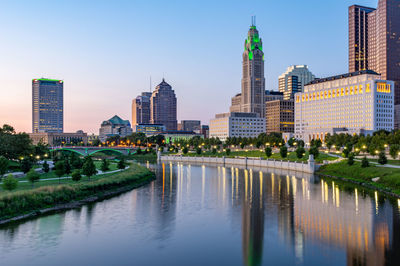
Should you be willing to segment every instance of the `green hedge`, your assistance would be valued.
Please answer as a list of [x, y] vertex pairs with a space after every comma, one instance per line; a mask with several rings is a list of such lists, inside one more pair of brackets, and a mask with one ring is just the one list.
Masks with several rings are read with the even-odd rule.
[[89, 181], [73, 184], [61, 185], [45, 186], [30, 190], [18, 191], [0, 196], [0, 219], [6, 219], [27, 213], [54, 206], [58, 204], [63, 204], [86, 198], [90, 196], [99, 195], [105, 192], [115, 189], [130, 185], [134, 187], [136, 185], [147, 180], [154, 178], [154, 173], [150, 172], [147, 168], [137, 165], [131, 165], [129, 169], [125, 171], [109, 175], [94, 181]]

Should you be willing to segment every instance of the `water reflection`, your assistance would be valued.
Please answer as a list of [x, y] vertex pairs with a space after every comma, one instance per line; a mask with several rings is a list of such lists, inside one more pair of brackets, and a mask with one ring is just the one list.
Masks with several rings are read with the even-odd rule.
[[[0, 260], [11, 264], [22, 261], [27, 254], [38, 256], [32, 264], [50, 265], [61, 255], [67, 256], [73, 248], [68, 244], [83, 234], [86, 243], [75, 264], [81, 265], [88, 261], [102, 266], [111, 261], [118, 264], [127, 264], [133, 260], [139, 265], [149, 264], [154, 265], [166, 264], [183, 265], [241, 265], [290, 265], [294, 264], [317, 265], [325, 264], [338, 265], [398, 265], [400, 261], [399, 254], [400, 229], [399, 212], [400, 201], [388, 200], [377, 192], [368, 193], [360, 188], [344, 188], [332, 181], [319, 180], [311, 175], [281, 171], [268, 172], [263, 169], [249, 169], [233, 167], [215, 167], [177, 163], [152, 164], [143, 162], [157, 173], [157, 179], [147, 186], [112, 199], [63, 213], [49, 216], [0, 229]], [[98, 254], [96, 249], [104, 249], [110, 252]]]

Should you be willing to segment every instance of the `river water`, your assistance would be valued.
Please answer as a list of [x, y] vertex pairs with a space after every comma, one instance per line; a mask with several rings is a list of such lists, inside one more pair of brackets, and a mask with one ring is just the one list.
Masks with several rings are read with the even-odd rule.
[[378, 193], [366, 192], [359, 188], [342, 188], [333, 182], [322, 180], [306, 174], [251, 169], [168, 163], [154, 165], [146, 163], [148, 167], [156, 171], [157, 179], [148, 185], [113, 198], [77, 209], [38, 218], [0, 229], [0, 265], [400, 265], [400, 228], [399, 201], [387, 199]]

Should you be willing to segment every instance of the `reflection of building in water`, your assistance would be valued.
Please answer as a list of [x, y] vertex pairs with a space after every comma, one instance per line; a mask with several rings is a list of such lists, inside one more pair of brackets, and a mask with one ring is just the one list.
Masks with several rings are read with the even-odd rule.
[[240, 187], [244, 193], [241, 194], [242, 198], [242, 245], [244, 264], [247, 265], [260, 265], [262, 260], [264, 229], [264, 212], [262, 192], [263, 192], [263, 172], [254, 172], [251, 170], [244, 170], [244, 186]]

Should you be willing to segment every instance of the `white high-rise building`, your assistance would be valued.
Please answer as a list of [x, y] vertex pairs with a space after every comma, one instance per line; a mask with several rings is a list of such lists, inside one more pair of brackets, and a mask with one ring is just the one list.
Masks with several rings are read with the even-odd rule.
[[375, 72], [370, 70], [367, 70], [315, 80], [304, 87], [304, 92], [295, 94], [295, 137], [309, 143], [313, 139], [325, 139], [326, 134], [342, 133], [355, 134], [371, 134], [375, 131], [383, 129], [389, 131], [393, 130], [394, 126], [394, 81], [380, 80], [381, 76]]
[[314, 80], [315, 76], [309, 70], [307, 65], [294, 65], [288, 67], [285, 73], [279, 76], [279, 91], [284, 93], [284, 100], [289, 100], [294, 98], [294, 94], [298, 92], [302, 92], [306, 84]]

